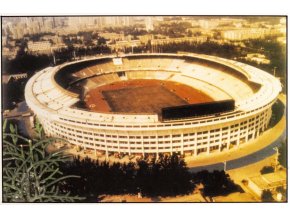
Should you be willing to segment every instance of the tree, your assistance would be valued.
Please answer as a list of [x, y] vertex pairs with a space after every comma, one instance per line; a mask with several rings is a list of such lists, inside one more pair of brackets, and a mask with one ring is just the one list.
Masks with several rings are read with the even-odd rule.
[[274, 200], [272, 194], [270, 190], [263, 190], [261, 197], [261, 200], [264, 202], [273, 202]]
[[272, 115], [270, 119], [269, 126], [269, 128], [272, 128], [274, 126], [280, 121], [284, 114], [285, 108], [284, 104], [279, 100], [278, 100], [273, 104], [272, 109]]
[[287, 160], [287, 149], [285, 141], [283, 142], [282, 142], [280, 147], [277, 149], [279, 149], [279, 153], [278, 160], [281, 165], [286, 168]]
[[106, 43], [106, 39], [103, 37], [99, 37], [97, 41], [98, 43], [98, 45], [105, 45]]
[[11, 78], [8, 84], [2, 84], [3, 90], [3, 106], [2, 106], [4, 110], [8, 109], [12, 109], [15, 108], [16, 104], [24, 100], [24, 90], [27, 79], [20, 79], [16, 80], [12, 78]]
[[15, 58], [11, 60], [7, 59], [3, 59], [3, 61], [2, 70], [4, 74], [16, 74], [21, 72], [25, 72], [30, 74], [30, 75], [34, 73], [34, 72], [49, 66], [52, 62], [52, 57], [47, 55], [41, 54], [43, 55], [36, 55], [25, 53], [21, 54], [18, 54]]
[[175, 196], [179, 194], [187, 194], [192, 191], [194, 187], [191, 183], [191, 177], [185, 164], [184, 160], [174, 153], [172, 156], [166, 156], [160, 155], [159, 159], [153, 158], [150, 160], [140, 160], [136, 163], [131, 162], [127, 163], [112, 163], [95, 161], [88, 158], [81, 159], [78, 157], [71, 162], [69, 162], [61, 166], [62, 170], [65, 174], [72, 174], [81, 176], [79, 180], [72, 179], [68, 179], [67, 183], [67, 187], [72, 193], [77, 195], [81, 194], [87, 196], [86, 201], [96, 202], [101, 194], [136, 194], [141, 191], [142, 195], [149, 196]]
[[[3, 202], [72, 202], [76, 200], [81, 200], [82, 198], [74, 196], [70, 196], [70, 192], [66, 192], [66, 190], [60, 187], [65, 187], [66, 179], [71, 178], [77, 178], [77, 176], [68, 175], [62, 177], [62, 173], [59, 169], [59, 165], [69, 159], [69, 157], [64, 155], [62, 151], [51, 153], [47, 153], [46, 150], [47, 146], [59, 140], [55, 138], [44, 138], [41, 133], [42, 129], [37, 124], [37, 135], [43, 137], [31, 140], [20, 136], [17, 132], [17, 128], [10, 124], [10, 133], [3, 132]], [[3, 130], [5, 130], [7, 122], [4, 120]]]
[[276, 192], [281, 194], [282, 196], [282, 200], [286, 200], [287, 190], [282, 186], [276, 188]]
[[194, 187], [192, 186], [190, 173], [189, 173], [184, 160], [174, 153], [173, 155], [164, 155], [160, 154], [158, 159], [153, 158], [150, 162], [142, 160], [137, 163], [137, 167], [136, 180], [137, 188], [141, 188], [142, 194], [149, 196], [175, 196], [179, 194], [187, 194], [192, 191]]
[[226, 195], [233, 192], [242, 191], [240, 187], [241, 186], [236, 185], [230, 178], [228, 174], [225, 173], [225, 171], [218, 171], [216, 170], [212, 172], [211, 173], [206, 170], [193, 174], [193, 180], [197, 183], [202, 183], [204, 187], [203, 192], [204, 195], [207, 196], [214, 197], [212, 196]]
[[265, 174], [272, 173], [274, 172], [274, 168], [271, 166], [264, 166], [260, 171], [261, 174]]
[[286, 195], [286, 189], [282, 186], [278, 187], [276, 189], [277, 192], [283, 194], [281, 195]]

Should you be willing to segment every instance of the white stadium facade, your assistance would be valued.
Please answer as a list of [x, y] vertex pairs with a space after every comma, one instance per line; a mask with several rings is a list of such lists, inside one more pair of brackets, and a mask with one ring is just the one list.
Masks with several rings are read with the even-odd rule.
[[[132, 54], [116, 56], [102, 56], [80, 60], [53, 67], [46, 68], [35, 74], [28, 82], [25, 89], [25, 96], [28, 106], [32, 109], [44, 128], [46, 135], [66, 139], [70, 144], [94, 151], [96, 155], [103, 155], [107, 157], [116, 153], [135, 155], [156, 154], [177, 152], [181, 154], [196, 156], [202, 154], [209, 154], [228, 150], [243, 144], [258, 137], [267, 129], [272, 113], [272, 106], [276, 101], [281, 90], [281, 85], [279, 80], [266, 72], [243, 63], [217, 57], [191, 53], [167, 54], [153, 54]], [[164, 119], [157, 114], [151, 113], [136, 114], [132, 113], [119, 113], [113, 112], [101, 113], [79, 108], [75, 106], [80, 100], [84, 92], [113, 82], [131, 80], [136, 79], [152, 79], [164, 81], [172, 81], [192, 87], [210, 96], [216, 103], [229, 99], [234, 101], [234, 109], [217, 111], [199, 115], [189, 116], [183, 116], [181, 111], [180, 116]]]

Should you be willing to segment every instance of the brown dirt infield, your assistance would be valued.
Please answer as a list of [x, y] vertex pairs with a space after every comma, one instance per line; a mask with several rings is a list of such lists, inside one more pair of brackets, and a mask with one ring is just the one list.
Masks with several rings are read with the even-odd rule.
[[142, 79], [137, 80], [119, 81], [90, 90], [85, 97], [85, 101], [88, 109], [97, 112], [111, 112], [134, 113], [160, 113], [162, 107], [176, 106], [181, 105], [199, 103], [210, 102], [214, 100], [211, 97], [189, 86], [179, 83], [171, 81], [152, 80]]

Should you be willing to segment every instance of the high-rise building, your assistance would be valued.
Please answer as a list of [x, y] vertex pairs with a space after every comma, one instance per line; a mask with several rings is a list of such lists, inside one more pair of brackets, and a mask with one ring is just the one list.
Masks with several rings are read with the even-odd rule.
[[145, 20], [145, 27], [147, 31], [155, 30], [154, 29], [152, 17], [146, 17]]

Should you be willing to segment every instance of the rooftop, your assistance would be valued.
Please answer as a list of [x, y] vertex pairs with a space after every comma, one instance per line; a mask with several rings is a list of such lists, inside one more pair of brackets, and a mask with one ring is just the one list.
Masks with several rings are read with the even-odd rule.
[[262, 190], [275, 188], [281, 186], [285, 186], [286, 184], [286, 172], [282, 170], [272, 173], [264, 174], [252, 177], [249, 178], [249, 180], [256, 184], [256, 185], [262, 189]]

